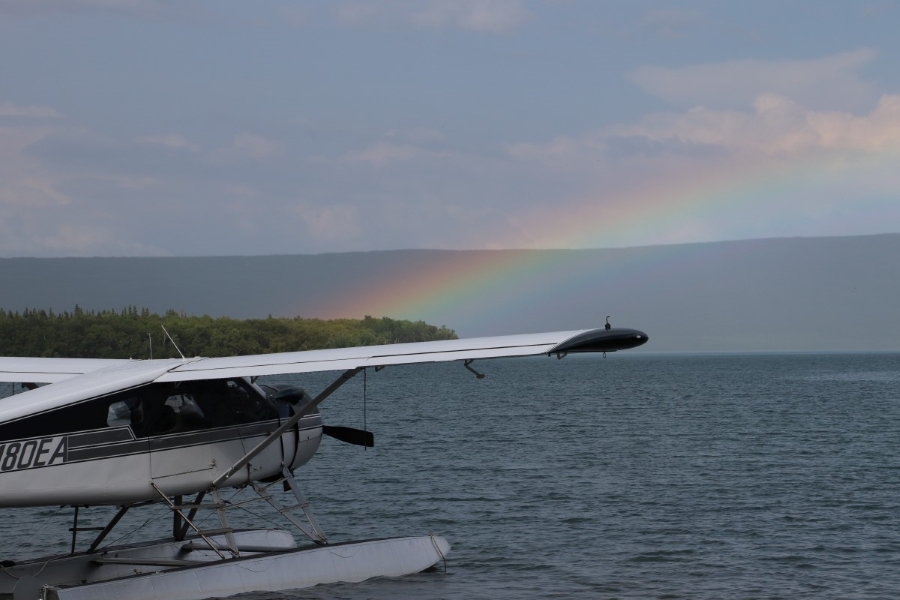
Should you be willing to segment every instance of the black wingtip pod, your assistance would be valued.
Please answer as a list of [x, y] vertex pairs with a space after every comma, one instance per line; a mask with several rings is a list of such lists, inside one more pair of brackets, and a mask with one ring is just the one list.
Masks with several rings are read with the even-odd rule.
[[549, 354], [560, 353], [599, 352], [612, 352], [634, 348], [645, 344], [649, 339], [646, 333], [638, 330], [626, 328], [612, 328], [610, 329], [596, 329], [585, 332], [563, 342], [551, 350]]

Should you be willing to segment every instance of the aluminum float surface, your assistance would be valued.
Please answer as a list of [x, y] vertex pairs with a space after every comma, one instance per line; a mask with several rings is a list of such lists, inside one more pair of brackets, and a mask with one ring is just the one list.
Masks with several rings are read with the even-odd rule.
[[42, 596], [43, 600], [200, 600], [211, 597], [221, 597], [250, 592], [279, 591], [309, 587], [320, 584], [343, 582], [358, 582], [375, 577], [396, 577], [420, 572], [443, 560], [451, 547], [443, 537], [420, 536], [365, 541], [306, 548], [266, 555], [260, 555], [180, 568], [73, 587], [47, 588]]
[[[182, 560], [197, 562], [219, 561], [219, 556], [200, 540], [190, 537], [183, 541], [167, 540], [152, 541], [130, 546], [119, 546], [104, 548], [93, 553], [81, 552], [76, 554], [30, 559], [0, 570], [0, 598], [12, 598], [16, 600], [36, 600], [40, 595], [40, 588], [46, 584], [61, 586], [85, 583], [89, 584], [131, 576], [137, 573], [144, 574], [170, 569], [165, 561]], [[274, 529], [235, 530], [235, 538], [239, 546], [252, 553], [256, 549], [266, 548], [270, 551], [284, 551], [296, 548], [295, 540], [288, 531]], [[210, 540], [220, 545], [225, 545], [225, 536], [212, 536]], [[189, 551], [184, 548], [194, 545], [198, 549]]]

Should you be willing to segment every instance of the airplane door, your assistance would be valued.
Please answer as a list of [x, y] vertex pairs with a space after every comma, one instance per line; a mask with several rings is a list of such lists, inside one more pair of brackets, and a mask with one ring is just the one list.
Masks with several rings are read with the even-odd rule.
[[[279, 426], [277, 410], [268, 399], [260, 395], [243, 380], [206, 380], [154, 386], [147, 394], [152, 413], [149, 429], [151, 479], [161, 484], [167, 484], [167, 488], [184, 487], [204, 482], [209, 483]], [[273, 444], [252, 461], [247, 470], [252, 479], [263, 478], [280, 472], [283, 459], [281, 444]]]
[[208, 429], [208, 421], [206, 416], [190, 390], [183, 390], [176, 387], [156, 393], [150, 401], [153, 413], [149, 440], [150, 454], [151, 480], [191, 480], [199, 476], [204, 479], [211, 478], [202, 474], [212, 472], [215, 466], [213, 458], [212, 443]]
[[[227, 384], [230, 398], [235, 411], [244, 448], [249, 452], [280, 426], [278, 410], [272, 402], [241, 380], [229, 380]], [[259, 479], [279, 474], [285, 461], [286, 450], [283, 440], [267, 446], [249, 465], [250, 478]]]

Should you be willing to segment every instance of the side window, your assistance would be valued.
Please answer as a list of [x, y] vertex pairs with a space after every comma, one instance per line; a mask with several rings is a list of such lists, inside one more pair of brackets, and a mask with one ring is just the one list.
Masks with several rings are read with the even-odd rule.
[[253, 390], [246, 388], [239, 380], [226, 381], [230, 402], [234, 409], [238, 423], [249, 423], [274, 419], [278, 419], [278, 411], [270, 402], [270, 401]]
[[209, 381], [196, 382], [191, 388], [192, 395], [206, 416], [208, 424], [211, 428], [236, 425], [235, 414], [230, 399], [228, 390], [224, 380], [207, 380]]
[[157, 434], [174, 433], [201, 429], [206, 427], [206, 416], [191, 394], [186, 392], [170, 393], [157, 411], [153, 427], [153, 433]]
[[144, 416], [142, 404], [139, 398], [126, 398], [126, 399], [115, 401], [109, 405], [107, 417], [107, 425], [111, 427], [133, 425], [137, 425], [143, 422]]
[[0, 439], [13, 440], [34, 437], [45, 437], [106, 428], [110, 416], [109, 407], [118, 401], [137, 396], [133, 390], [126, 393], [91, 399], [19, 419], [0, 424]]
[[[144, 426], [135, 429], [135, 436], [160, 435], [232, 426], [277, 419], [278, 411], [270, 400], [244, 381], [239, 379], [220, 379], [191, 382], [152, 384], [144, 389], [142, 396]], [[110, 408], [110, 419], [125, 419], [125, 407]]]

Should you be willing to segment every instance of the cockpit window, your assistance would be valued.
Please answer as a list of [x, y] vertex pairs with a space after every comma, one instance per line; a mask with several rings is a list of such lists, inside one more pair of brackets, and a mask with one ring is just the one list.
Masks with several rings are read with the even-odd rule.
[[157, 413], [153, 429], [155, 433], [173, 433], [201, 429], [206, 426], [206, 417], [191, 393], [173, 393], [168, 396]]
[[[158, 435], [233, 426], [279, 418], [277, 410], [271, 401], [243, 379], [220, 379], [191, 382], [152, 384], [143, 390], [143, 399], [146, 406], [147, 435]], [[140, 437], [140, 432], [134, 434]]]
[[227, 380], [226, 383], [230, 402], [235, 412], [238, 423], [250, 423], [278, 418], [278, 412], [268, 399], [249, 389], [238, 380]]
[[109, 406], [107, 418], [107, 425], [112, 427], [142, 424], [144, 416], [142, 404], [139, 398], [127, 398], [111, 403]]

